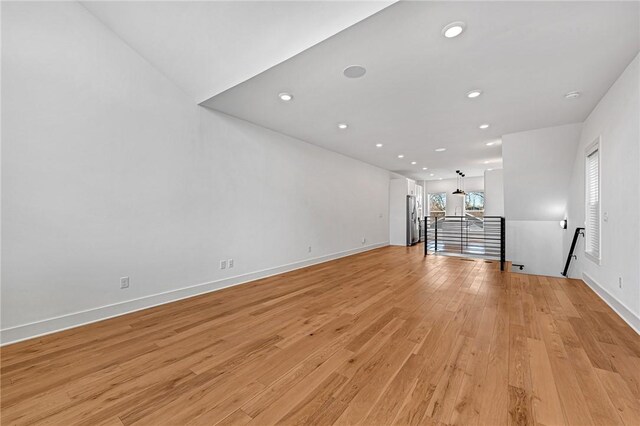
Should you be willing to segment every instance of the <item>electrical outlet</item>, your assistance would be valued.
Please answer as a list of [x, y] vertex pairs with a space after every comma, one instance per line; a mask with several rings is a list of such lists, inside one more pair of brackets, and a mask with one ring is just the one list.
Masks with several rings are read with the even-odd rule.
[[130, 282], [130, 281], [129, 277], [121, 277], [120, 280], [120, 288], [122, 289], [129, 288]]
[[308, 246], [308, 252], [311, 253], [312, 251], [312, 247], [310, 246]]
[[220, 263], [220, 269], [226, 269], [227, 265], [227, 261], [225, 260], [221, 260]]
[[234, 266], [234, 261], [233, 259], [229, 259], [227, 263], [229, 268], [233, 268]]
[[619, 288], [622, 289], [623, 285], [623, 281], [622, 277], [620, 277], [618, 278]]

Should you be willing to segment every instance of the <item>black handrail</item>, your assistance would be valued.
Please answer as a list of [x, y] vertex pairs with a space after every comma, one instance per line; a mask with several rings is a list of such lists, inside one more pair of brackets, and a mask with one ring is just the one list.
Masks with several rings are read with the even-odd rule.
[[500, 261], [500, 268], [503, 272], [505, 265], [505, 218], [500, 216], [486, 216], [482, 218], [463, 216], [426, 216], [424, 222], [425, 233], [424, 248], [424, 256], [428, 255], [428, 251], [448, 253], [468, 257], [492, 258]]
[[577, 242], [578, 237], [579, 235], [583, 235], [584, 237], [584, 227], [577, 227], [575, 230], [572, 242], [562, 275], [563, 276], [567, 277], [568, 272], [570, 265], [571, 260], [574, 256], [575, 257], [574, 253]]

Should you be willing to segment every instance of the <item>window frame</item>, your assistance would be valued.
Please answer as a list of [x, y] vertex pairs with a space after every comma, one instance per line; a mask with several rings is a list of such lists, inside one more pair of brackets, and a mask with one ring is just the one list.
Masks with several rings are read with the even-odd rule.
[[[601, 190], [602, 186], [602, 173], [601, 175], [602, 161], [601, 138], [599, 135], [585, 150], [584, 163], [585, 164], [584, 179], [585, 190], [584, 194], [585, 228], [585, 244], [584, 249], [585, 257], [600, 266], [602, 255], [602, 194]], [[598, 176], [597, 186], [598, 190], [598, 205], [597, 209], [598, 215], [598, 251], [597, 256], [593, 253], [589, 251], [589, 240], [590, 230], [588, 225], [589, 221], [589, 196], [588, 173], [588, 165], [589, 157], [597, 152], [598, 158], [598, 166], [597, 170]]]
[[[484, 213], [485, 209], [485, 192], [483, 191], [469, 191], [469, 192], [465, 194], [464, 205], [465, 203], [465, 211], [472, 212], [480, 212]], [[467, 208], [467, 197], [469, 197], [471, 193], [482, 194], [482, 209], [476, 210]]]
[[[444, 213], [446, 216], [447, 195], [446, 191], [441, 191], [439, 192], [427, 193], [427, 201], [429, 210], [429, 214], [433, 213], [431, 212]], [[431, 196], [434, 195], [440, 195], [440, 194], [444, 195], [444, 200], [443, 198], [444, 203], [443, 210], [435, 210], [435, 211], [431, 209]]]

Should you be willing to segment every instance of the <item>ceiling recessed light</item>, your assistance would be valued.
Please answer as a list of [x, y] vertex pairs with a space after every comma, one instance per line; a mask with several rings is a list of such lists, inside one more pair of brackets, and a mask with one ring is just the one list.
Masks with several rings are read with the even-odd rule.
[[443, 178], [441, 177], [439, 178], [437, 179], [439, 180], [443, 180]]
[[412, 161], [411, 164], [414, 165], [418, 163], [416, 161]]
[[581, 96], [581, 93], [578, 91], [573, 91], [568, 93], [567, 93], [563, 96], [567, 99], [573, 99], [577, 98]]
[[491, 162], [487, 160], [488, 161], [484, 161], [484, 164], [488, 164]]
[[338, 123], [338, 128], [342, 130], [349, 128], [347, 127], [349, 126], [345, 123], [340, 123], [339, 125]]
[[466, 96], [469, 98], [475, 98], [479, 97], [482, 93], [482, 91], [477, 89], [475, 89], [473, 90], [468, 92]]
[[292, 100], [293, 99], [293, 95], [289, 93], [283, 92], [278, 95], [281, 100], [287, 102]]
[[442, 31], [442, 35], [447, 38], [453, 38], [458, 36], [464, 31], [465, 27], [465, 23], [460, 21], [456, 21], [458, 22], [453, 22], [445, 26]]
[[383, 146], [383, 144], [381, 143], [377, 143], [375, 146], [379, 148]]
[[495, 142], [491, 141], [493, 142], [487, 142], [486, 144], [487, 146], [491, 146], [495, 144]]
[[486, 129], [490, 127], [490, 125], [488, 124], [482, 124], [478, 127], [481, 129]]
[[428, 168], [427, 167], [423, 167], [422, 170], [427, 170]]
[[367, 70], [363, 67], [359, 65], [353, 65], [348, 67], [343, 70], [343, 74], [348, 78], [359, 78], [365, 75], [366, 71]]
[[434, 175], [434, 173], [431, 173], [429, 176], [433, 177]]
[[434, 150], [437, 152], [442, 152], [446, 151], [446, 148], [438, 148]]
[[488, 168], [490, 169], [486, 169], [489, 171], [493, 171], [493, 168]]
[[400, 154], [399, 156], [398, 154], [398, 158], [404, 158], [404, 155]]

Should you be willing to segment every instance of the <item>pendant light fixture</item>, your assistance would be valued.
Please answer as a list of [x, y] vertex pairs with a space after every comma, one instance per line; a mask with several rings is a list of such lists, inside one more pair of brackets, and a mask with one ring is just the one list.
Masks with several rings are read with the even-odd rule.
[[451, 194], [455, 195], [459, 195], [463, 196], [467, 193], [464, 192], [464, 176], [465, 176], [460, 170], [456, 170], [457, 178], [457, 186], [456, 190]]

